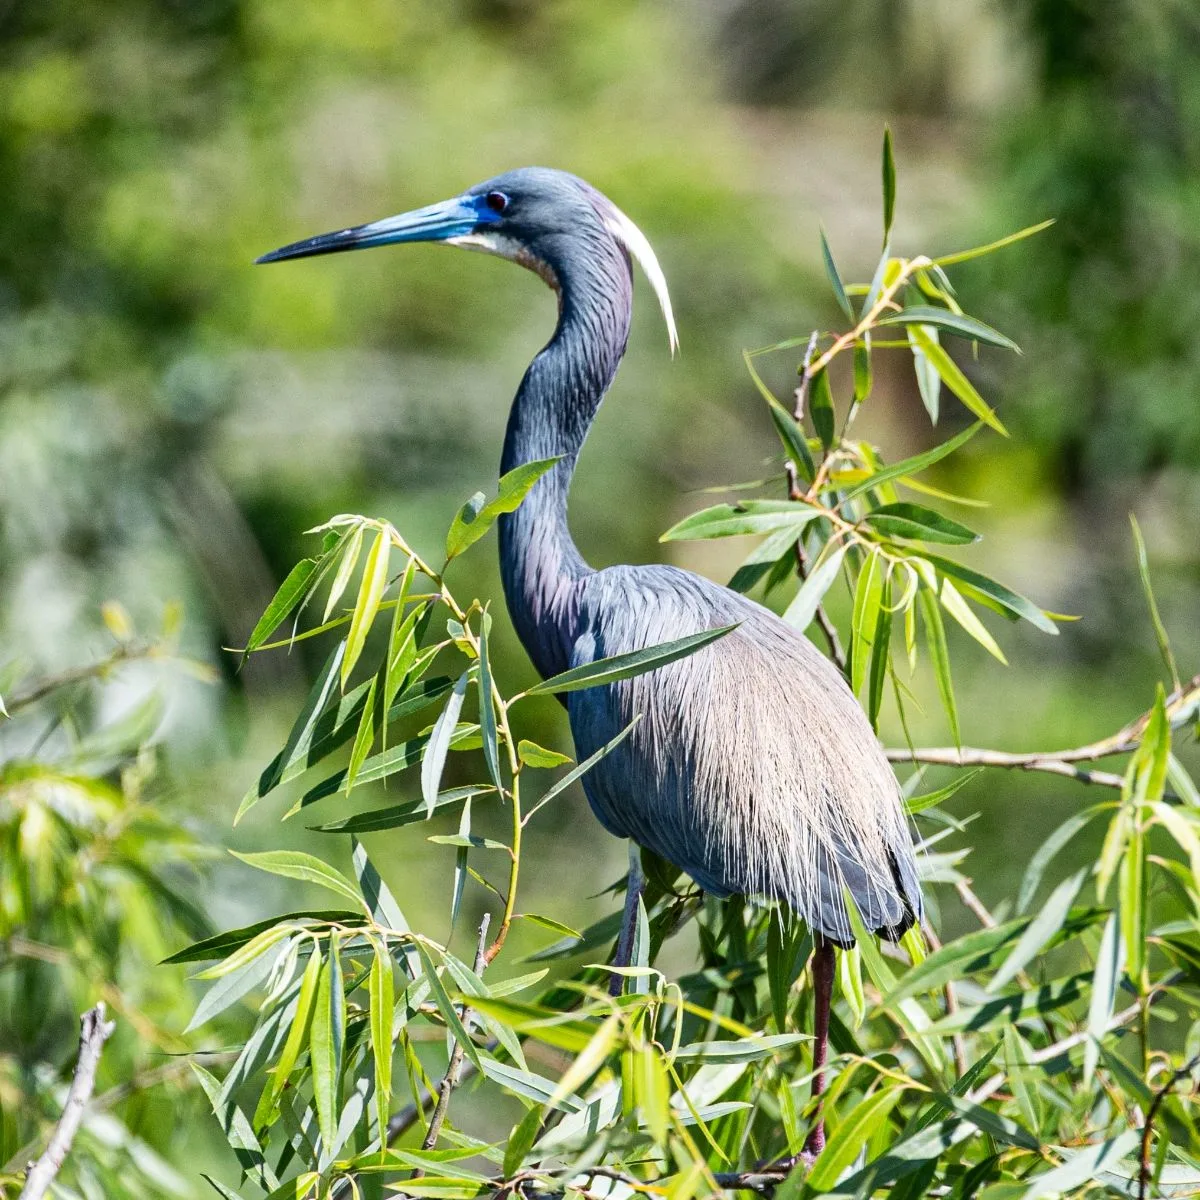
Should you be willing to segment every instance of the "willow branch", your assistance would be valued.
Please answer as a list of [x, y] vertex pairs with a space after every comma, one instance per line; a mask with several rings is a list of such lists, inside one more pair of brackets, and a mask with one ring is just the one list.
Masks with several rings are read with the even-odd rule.
[[[1078, 765], [1129, 752], [1139, 745], [1150, 716], [1147, 711], [1110, 736], [1082, 746], [1057, 751], [1011, 752], [965, 747], [887, 748], [886, 753], [889, 761], [919, 763], [957, 767], [991, 767], [1051, 773], [1075, 779], [1080, 782], [1119, 789], [1124, 783], [1122, 775], [1088, 769]], [[1200, 674], [1167, 696], [1166, 714], [1172, 729], [1180, 728], [1200, 714]]]
[[1146, 1115], [1142, 1131], [1138, 1196], [1140, 1200], [1147, 1200], [1151, 1182], [1151, 1141], [1154, 1122], [1160, 1108], [1175, 1086], [1184, 1079], [1192, 1075], [1200, 1064], [1200, 1055], [1196, 1055], [1181, 1067], [1171, 1073], [1166, 1082], [1156, 1090]]
[[[437, 1104], [423, 1143], [423, 1149], [428, 1151], [436, 1147], [447, 1115], [451, 1094], [458, 1085], [465, 1055], [465, 1046], [460, 1042], [456, 1042], [450, 1058], [446, 1073], [439, 1089]], [[478, 946], [474, 962], [474, 970], [479, 975], [487, 966], [487, 936], [491, 913], [485, 912], [479, 928]], [[469, 1037], [471, 1031], [472, 1013], [465, 1005], [461, 1016]]]
[[103, 1045], [115, 1030], [115, 1023], [105, 1021], [105, 1005], [101, 1001], [82, 1015], [79, 1056], [61, 1116], [45, 1151], [29, 1170], [19, 1200], [42, 1200], [61, 1169], [72, 1144], [95, 1086], [95, 1078]]

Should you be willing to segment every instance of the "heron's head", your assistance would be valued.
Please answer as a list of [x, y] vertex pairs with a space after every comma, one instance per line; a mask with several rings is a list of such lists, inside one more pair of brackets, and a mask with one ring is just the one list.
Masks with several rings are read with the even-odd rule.
[[649, 242], [633, 222], [601, 193], [574, 175], [549, 168], [530, 167], [514, 170], [483, 182], [448, 200], [393, 217], [305, 239], [263, 255], [256, 262], [264, 263], [399, 243], [436, 241], [495, 254], [533, 270], [558, 291], [571, 250], [607, 241], [638, 261], [657, 295], [668, 329], [672, 351], [677, 347], [677, 335], [665, 278]]

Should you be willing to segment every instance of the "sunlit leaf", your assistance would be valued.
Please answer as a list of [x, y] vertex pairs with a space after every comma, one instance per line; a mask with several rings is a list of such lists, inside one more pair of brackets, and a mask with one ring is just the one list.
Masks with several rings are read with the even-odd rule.
[[1026, 228], [993, 242], [966, 250], [936, 257], [934, 265], [941, 268], [984, 256], [1034, 235], [1050, 227], [1056, 222], [1052, 218]]
[[1146, 547], [1136, 517], [1131, 513], [1130, 518], [1140, 579], [1149, 610], [1159, 650], [1176, 691], [1180, 690], [1180, 675], [1165, 626], [1161, 618], [1151, 583]]
[[979, 535], [965, 526], [924, 506], [909, 502], [899, 502], [879, 506], [868, 513], [864, 519], [874, 528], [888, 536], [933, 542], [960, 545], [969, 544], [979, 540]]
[[232, 855], [248, 865], [272, 874], [318, 884], [331, 890], [360, 905], [364, 902], [353, 885], [343, 874], [319, 859], [305, 852], [284, 850], [253, 853], [243, 853], [230, 850]]
[[327, 956], [320, 970], [310, 1033], [310, 1055], [314, 1098], [322, 1142], [326, 1156], [331, 1155], [336, 1142], [339, 1115], [341, 1111], [341, 1076], [345, 1031], [345, 1001], [337, 933], [330, 936]]
[[556, 457], [525, 463], [501, 477], [496, 498], [474, 509], [470, 503], [459, 512], [447, 535], [446, 546], [447, 561], [457, 557], [482, 537], [502, 514], [514, 512], [538, 480], [556, 465], [559, 459]]
[[368, 633], [377, 615], [388, 581], [388, 570], [391, 541], [386, 532], [380, 531], [376, 536], [365, 562], [362, 582], [353, 613], [346, 641], [346, 651], [340, 669], [341, 682], [344, 687], [360, 656]]
[[295, 565], [283, 581], [254, 628], [243, 652], [243, 662], [247, 655], [265, 643], [271, 635], [301, 601], [306, 593], [309, 582], [316, 568], [315, 560], [305, 558]]
[[1007, 958], [987, 985], [987, 991], [993, 994], [1017, 976], [1042, 949], [1046, 942], [1059, 931], [1083, 885], [1088, 870], [1082, 869], [1061, 883], [1052, 893], [1021, 936]]
[[972, 438], [983, 426], [982, 421], [966, 428], [949, 440], [930, 450], [885, 467], [845, 490], [844, 499], [851, 499], [867, 491], [877, 488], [890, 481], [917, 474], [951, 454]]
[[802, 501], [780, 500], [751, 500], [734, 505], [726, 504], [716, 505], [685, 518], [661, 535], [660, 541], [695, 540], [768, 533], [781, 529], [793, 530], [798, 534], [821, 513], [819, 509]]
[[364, 538], [364, 527], [358, 524], [345, 538], [338, 568], [334, 578], [321, 622], [329, 621], [330, 616], [345, 590], [358, 562]]
[[925, 357], [947, 386], [977, 418], [1002, 435], [1008, 436], [1007, 431], [991, 408], [982, 398], [974, 386], [942, 346], [925, 333], [921, 325], [909, 326], [912, 336], [916, 341]]
[[465, 698], [470, 676], [468, 671], [464, 671], [460, 676], [434, 726], [424, 753], [421, 770], [421, 785], [426, 807], [426, 815], [431, 816], [437, 804], [440, 782], [451, 741]]
[[828, 543], [783, 614], [783, 619], [796, 629], [803, 630], [812, 622], [826, 593], [836, 578], [850, 543], [844, 541], [838, 544]]
[[372, 961], [368, 986], [369, 993], [371, 1042], [375, 1076], [375, 1098], [379, 1130], [386, 1130], [391, 1112], [392, 1046], [392, 1019], [395, 1002], [393, 964], [384, 944], [377, 943]]
[[901, 1089], [889, 1089], [877, 1092], [857, 1104], [842, 1119], [815, 1163], [807, 1179], [808, 1186], [818, 1192], [827, 1190], [835, 1184], [844, 1172], [854, 1161], [875, 1130], [887, 1117], [901, 1097]]

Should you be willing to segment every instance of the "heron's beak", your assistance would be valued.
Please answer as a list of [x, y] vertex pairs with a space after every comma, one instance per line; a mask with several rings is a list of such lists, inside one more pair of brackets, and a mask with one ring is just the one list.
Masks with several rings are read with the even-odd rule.
[[316, 236], [284, 246], [261, 256], [255, 261], [260, 264], [403, 242], [442, 241], [471, 234], [480, 223], [495, 217], [479, 197], [466, 195], [376, 222]]

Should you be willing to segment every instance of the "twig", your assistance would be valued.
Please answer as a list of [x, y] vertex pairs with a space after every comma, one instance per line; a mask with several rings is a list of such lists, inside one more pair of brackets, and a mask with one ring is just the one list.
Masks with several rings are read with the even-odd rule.
[[72, 668], [56, 674], [46, 676], [5, 697], [4, 704], [10, 717], [18, 711], [39, 701], [59, 689], [94, 678], [101, 678], [115, 667], [125, 662], [151, 657], [162, 649], [154, 643], [138, 641], [121, 642], [106, 658], [93, 663]]
[[[462, 1042], [456, 1042], [450, 1058], [447, 1070], [439, 1089], [437, 1104], [423, 1143], [423, 1149], [427, 1151], [435, 1148], [447, 1115], [451, 1094], [459, 1082], [465, 1051]], [[478, 975], [486, 967], [487, 935], [491, 917], [490, 912], [485, 912], [479, 928], [479, 941], [473, 968]], [[472, 1013], [465, 1005], [462, 1012], [462, 1019], [468, 1035], [471, 1031]]]
[[971, 881], [961, 877], [956, 883], [956, 889], [963, 903], [977, 918], [982, 926], [989, 929], [995, 927], [997, 923], [994, 917], [974, 892], [971, 886]]
[[[1086, 1030], [1069, 1036], [1029, 1054], [1028, 1063], [1033, 1066], [1049, 1061], [1081, 1044], [1085, 1043], [1091, 1035]], [[966, 1098], [969, 1103], [980, 1104], [988, 1099], [1004, 1085], [1007, 1076], [1001, 1073], [994, 1076], [968, 1094]], [[1141, 1014], [1142, 1009], [1140, 1000], [1109, 1019], [1104, 1031], [1108, 1033], [1127, 1025]], [[1150, 1003], [1155, 1003], [1183, 976], [1178, 971], [1161, 982], [1150, 996]]]
[[[1089, 770], [1075, 765], [1133, 751], [1139, 744], [1150, 715], [1147, 711], [1109, 737], [1078, 747], [1058, 751], [1017, 753], [966, 747], [889, 748], [886, 752], [890, 761], [923, 763], [959, 767], [981, 766], [1046, 772], [1073, 778], [1081, 782], [1120, 789], [1124, 779], [1118, 774]], [[1166, 709], [1170, 727], [1178, 728], [1190, 722], [1200, 711], [1200, 674], [1168, 695]]]
[[1193, 1073], [1200, 1064], [1200, 1053], [1172, 1073], [1166, 1082], [1156, 1090], [1145, 1117], [1142, 1132], [1139, 1182], [1139, 1200], [1147, 1200], [1151, 1179], [1151, 1141], [1154, 1121], [1161, 1106], [1176, 1084]]
[[44, 1153], [30, 1168], [19, 1200], [41, 1200], [60, 1171], [80, 1125], [85, 1109], [94, 1089], [96, 1072], [103, 1047], [115, 1028], [115, 1022], [106, 1022], [104, 1002], [100, 1002], [82, 1015], [79, 1054], [73, 1077], [59, 1121]]

